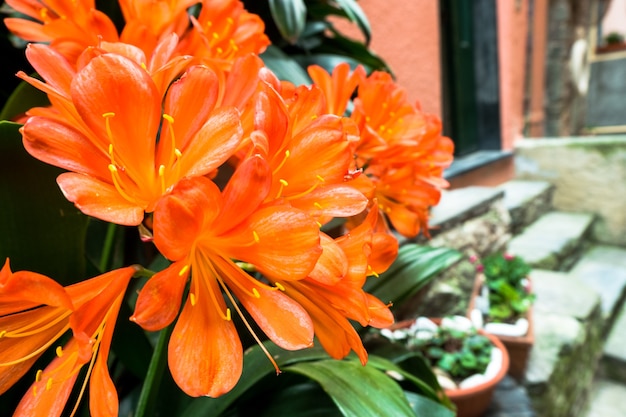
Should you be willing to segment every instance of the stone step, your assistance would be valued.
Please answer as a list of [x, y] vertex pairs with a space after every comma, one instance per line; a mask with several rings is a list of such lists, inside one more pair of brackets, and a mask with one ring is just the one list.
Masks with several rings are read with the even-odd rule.
[[605, 328], [608, 329], [611, 325], [626, 295], [626, 249], [614, 246], [606, 245], [593, 245], [585, 252], [571, 270], [571, 273], [599, 293], [602, 301], [602, 310], [606, 323]]
[[594, 380], [590, 395], [589, 403], [586, 409], [577, 417], [624, 417], [626, 414], [626, 401], [623, 400], [626, 398], [626, 384], [616, 382], [602, 379]]
[[618, 313], [614, 323], [610, 330], [604, 347], [603, 356], [601, 361], [600, 374], [610, 380], [626, 384], [626, 305], [622, 305]]
[[539, 417], [571, 417], [584, 407], [603, 344], [601, 328], [602, 318], [599, 294], [568, 273], [534, 269], [531, 273], [533, 290], [537, 297], [533, 310], [535, 342], [531, 351], [523, 383], [531, 400], [534, 409]]
[[432, 208], [429, 221], [431, 240], [420, 236], [414, 240], [419, 243], [439, 247], [443, 246], [459, 250], [468, 255], [475, 255], [481, 258], [491, 253], [502, 250], [511, 236], [509, 232], [510, 218], [508, 211], [504, 206], [504, 191], [493, 187], [471, 186], [443, 192], [440, 203]]
[[583, 247], [585, 239], [590, 231], [594, 218], [594, 214], [553, 211], [542, 216], [528, 227], [521, 233], [509, 241], [507, 248], [509, 252], [522, 257], [532, 266], [536, 268], [551, 270], [565, 270], [569, 269], [578, 256]]
[[540, 217], [552, 209], [552, 199], [555, 189], [554, 185], [545, 181], [515, 180], [511, 180], [497, 187], [504, 191], [504, 204], [510, 214], [511, 220], [510, 230], [513, 235], [519, 234], [523, 229], [533, 223]]

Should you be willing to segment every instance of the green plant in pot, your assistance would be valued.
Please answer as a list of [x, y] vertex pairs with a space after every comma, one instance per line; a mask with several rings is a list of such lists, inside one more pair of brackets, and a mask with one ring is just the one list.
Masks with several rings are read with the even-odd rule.
[[469, 308], [468, 315], [476, 326], [483, 329], [488, 333], [497, 335], [507, 348], [511, 358], [510, 374], [519, 380], [525, 371], [530, 349], [534, 342], [532, 315], [532, 306], [536, 297], [531, 288], [531, 281], [530, 276], [531, 268], [523, 258], [507, 253], [499, 252], [488, 256], [479, 262], [475, 258], [470, 260], [476, 263], [477, 277]]
[[441, 319], [432, 319], [421, 317], [415, 320], [400, 322], [388, 329], [379, 330], [377, 339], [378, 347], [372, 352], [394, 352], [397, 357], [403, 356], [398, 352], [410, 352], [416, 355], [433, 370], [438, 382], [457, 409], [457, 416], [467, 417], [480, 416], [489, 405], [495, 386], [507, 373], [509, 361], [507, 351], [497, 338], [476, 329], [468, 318], [460, 316], [454, 316]]
[[531, 268], [521, 257], [505, 253], [496, 253], [485, 258], [478, 266], [478, 271], [482, 270], [488, 299], [487, 315], [488, 321], [499, 323], [511, 323], [524, 316], [534, 301], [535, 295], [531, 292], [528, 278]]

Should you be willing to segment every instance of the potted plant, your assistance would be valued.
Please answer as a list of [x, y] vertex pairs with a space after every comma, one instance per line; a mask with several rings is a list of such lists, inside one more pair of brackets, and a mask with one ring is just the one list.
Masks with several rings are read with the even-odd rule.
[[535, 297], [531, 290], [531, 283], [529, 275], [531, 268], [521, 257], [507, 253], [499, 252], [486, 257], [480, 262], [472, 258], [477, 265], [477, 277], [470, 302], [468, 315], [477, 328], [484, 328], [485, 332], [496, 335], [505, 345], [510, 355], [511, 363], [508, 373], [516, 379], [521, 379], [525, 370], [530, 349], [534, 341], [532, 317], [532, 307]]
[[603, 39], [603, 44], [597, 48], [597, 53], [607, 53], [626, 49], [626, 44], [625, 39], [623, 34], [616, 32], [609, 32]]
[[441, 319], [432, 319], [421, 317], [415, 320], [402, 321], [387, 329], [380, 330], [379, 334], [393, 344], [399, 344], [421, 356], [432, 370], [444, 392], [456, 407], [457, 417], [477, 417], [482, 415], [489, 405], [496, 385], [507, 373], [509, 362], [507, 350], [496, 337], [474, 327], [468, 317], [454, 316]]

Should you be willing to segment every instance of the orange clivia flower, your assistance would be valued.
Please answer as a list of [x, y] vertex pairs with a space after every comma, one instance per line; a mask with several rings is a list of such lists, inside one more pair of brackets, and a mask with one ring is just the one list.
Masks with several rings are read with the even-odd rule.
[[118, 0], [125, 20], [125, 25], [120, 36], [122, 42], [139, 46], [148, 55], [152, 52], [163, 36], [174, 33], [180, 36], [184, 34], [190, 23], [187, 9], [202, 0], [132, 0]]
[[160, 197], [183, 177], [205, 175], [215, 170], [230, 157], [240, 143], [242, 132], [237, 109], [216, 106], [220, 86], [215, 73], [205, 66], [191, 66], [168, 88], [165, 98], [145, 68], [125, 56], [113, 53], [98, 54], [77, 72], [59, 55], [45, 45], [29, 45], [27, 56], [46, 83], [21, 75], [25, 79], [48, 94], [52, 103], [50, 109], [32, 109], [22, 131], [24, 147], [33, 157], [71, 171], [60, 175], [57, 181], [64, 195], [84, 213], [108, 221], [124, 225], [139, 225], [144, 217], [144, 212], [152, 212]]
[[367, 207], [367, 199], [360, 191], [346, 183], [345, 178], [353, 162], [352, 148], [343, 118], [335, 115], [324, 113], [324, 97], [318, 89], [304, 87], [293, 90], [287, 98], [283, 98], [276, 89], [281, 87], [276, 80], [272, 80], [272, 74], [267, 74], [253, 100], [255, 130], [251, 135], [254, 145], [267, 159], [272, 171], [272, 184], [267, 200], [283, 199], [293, 206], [303, 210], [319, 220], [334, 217], [346, 217], [358, 214]]
[[[316, 336], [330, 356], [337, 359], [343, 358], [353, 349], [364, 365], [367, 361], [367, 353], [359, 336], [349, 320], [355, 320], [363, 326], [382, 328], [390, 326], [394, 319], [389, 307], [375, 297], [363, 291], [362, 287], [368, 275], [376, 275], [386, 269], [394, 261], [393, 249], [383, 263], [379, 258], [376, 265], [370, 264], [377, 244], [374, 239], [378, 214], [376, 210], [372, 210], [361, 224], [346, 234], [333, 240], [329, 238], [323, 239], [324, 252], [315, 268], [306, 279], [284, 282], [285, 293], [302, 305], [312, 318]], [[341, 271], [344, 267], [342, 276], [337, 276], [331, 271]], [[396, 241], [394, 246], [396, 256], [398, 246]]]
[[87, 372], [77, 401], [72, 412], [74, 414], [88, 382], [90, 386], [90, 409], [93, 416], [118, 416], [117, 394], [107, 368], [107, 360], [116, 319], [129, 281], [136, 271], [134, 267], [118, 269], [64, 288], [50, 278], [27, 271], [11, 272], [7, 262], [0, 273], [0, 297], [3, 306], [0, 310], [0, 324], [2, 328], [0, 340], [0, 357], [4, 358], [0, 366], [0, 390], [4, 391], [16, 382], [33, 364], [36, 359], [70, 329], [73, 335], [63, 346], [56, 346], [56, 356], [46, 368], [37, 372], [34, 382], [23, 397], [14, 413], [15, 417], [60, 416], [65, 408], [70, 394], [82, 368], [87, 365]]
[[[223, 191], [207, 178], [199, 177], [181, 180], [157, 205], [154, 214], [154, 242], [160, 251], [175, 263], [152, 277], [140, 291], [132, 320], [148, 330], [158, 330], [174, 321], [179, 311], [186, 282], [190, 277], [189, 293], [169, 341], [169, 367], [175, 381], [187, 395], [218, 397], [233, 388], [241, 374], [243, 357], [242, 346], [224, 299], [227, 297], [248, 329], [256, 336], [235, 301], [235, 297], [270, 339], [280, 347], [291, 350], [304, 348], [312, 345], [313, 331], [311, 320], [303, 308], [282, 292], [281, 282], [303, 279], [313, 268], [321, 253], [318, 225], [305, 213], [287, 205], [263, 204], [271, 185], [269, 165], [258, 155], [253, 155], [240, 164]], [[242, 269], [241, 262], [249, 264], [277, 284], [273, 287], [255, 278]]]
[[372, 200], [376, 199], [380, 209], [399, 233], [408, 237], [414, 237], [421, 231], [428, 236], [428, 219], [430, 207], [438, 203], [441, 193], [440, 189], [448, 185], [443, 178], [443, 170], [452, 163], [453, 142], [441, 134], [441, 121], [436, 117], [422, 112], [420, 108], [409, 103], [404, 90], [394, 82], [390, 74], [377, 71], [366, 77], [361, 66], [351, 72], [348, 63], [339, 64], [330, 75], [322, 67], [312, 66], [308, 70], [314, 82], [322, 88], [332, 109], [337, 112], [344, 111], [355, 89], [354, 108], [350, 116], [359, 129], [359, 139], [353, 148], [355, 163], [352, 172], [365, 174], [350, 182]]
[[269, 39], [265, 34], [265, 24], [259, 16], [245, 10], [242, 2], [238, 0], [202, 0], [201, 11], [197, 18], [190, 16], [193, 27], [181, 40], [179, 52], [184, 55], [192, 55], [209, 64], [213, 67], [228, 71], [236, 59], [251, 53], [256, 54], [262, 53], [270, 43]]
[[8, 29], [17, 36], [28, 41], [48, 43], [71, 62], [74, 62], [86, 47], [98, 45], [101, 40], [114, 42], [118, 40], [118, 34], [114, 24], [107, 15], [95, 9], [95, 0], [79, 0], [70, 2], [61, 0], [7, 0], [6, 3], [15, 10], [29, 17], [30, 19], [18, 17], [5, 18], [4, 21]]

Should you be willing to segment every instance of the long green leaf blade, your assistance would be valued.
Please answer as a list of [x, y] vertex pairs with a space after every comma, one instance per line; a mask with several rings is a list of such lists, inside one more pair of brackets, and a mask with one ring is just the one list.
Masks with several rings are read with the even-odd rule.
[[291, 44], [295, 43], [304, 29], [306, 22], [307, 9], [304, 0], [269, 0], [270, 11], [273, 19], [282, 37]]
[[350, 361], [325, 360], [321, 361], [296, 363], [285, 370], [298, 373], [314, 380], [320, 384], [324, 390], [333, 400], [345, 417], [378, 417], [382, 416], [411, 417], [415, 416], [400, 386], [389, 377], [372, 366], [363, 366], [359, 363]]

